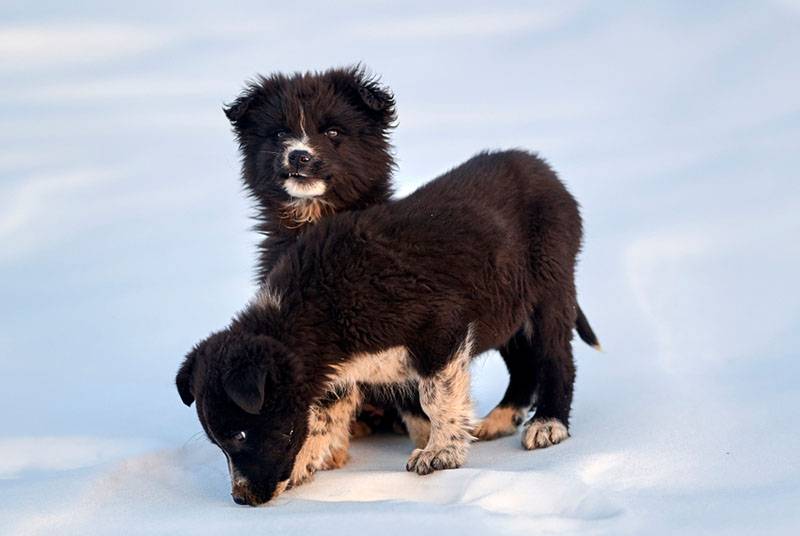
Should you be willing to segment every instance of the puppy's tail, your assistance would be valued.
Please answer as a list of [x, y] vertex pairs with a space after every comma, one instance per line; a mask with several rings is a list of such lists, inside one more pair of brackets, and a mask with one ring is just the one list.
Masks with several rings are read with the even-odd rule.
[[576, 302], [576, 309], [577, 315], [575, 325], [576, 330], [580, 338], [587, 344], [599, 351], [603, 350], [585, 315], [579, 305]]

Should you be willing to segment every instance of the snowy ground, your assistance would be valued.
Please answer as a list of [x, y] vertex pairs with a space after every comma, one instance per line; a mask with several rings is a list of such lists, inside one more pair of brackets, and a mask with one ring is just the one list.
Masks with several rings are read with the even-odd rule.
[[[186, 8], [150, 1], [112, 6], [101, 1], [0, 6], [0, 478], [0, 534], [234, 533], [238, 528], [276, 534], [332, 532], [431, 533], [776, 534], [796, 534], [800, 528], [800, 294], [796, 280], [800, 269], [800, 70], [800, 4], [784, 0], [772, 2], [566, 3], [416, 3], [399, 10], [392, 2], [351, 2], [346, 9], [320, 5], [264, 7], [264, 3]], [[474, 446], [466, 467], [422, 478], [402, 470], [411, 445], [402, 437], [371, 438], [354, 444], [351, 464], [288, 493], [265, 508], [236, 507], [230, 499], [224, 458], [201, 437], [195, 414], [180, 403], [171, 381], [183, 355], [195, 341], [224, 324], [252, 295], [253, 236], [238, 178], [238, 157], [221, 108], [254, 72], [328, 67], [358, 60], [372, 66], [397, 93], [400, 123], [395, 135], [401, 195], [481, 149], [517, 146], [537, 150], [552, 162], [584, 207], [587, 234], [578, 281], [581, 301], [606, 349], [602, 355], [576, 343], [578, 373], [571, 440], [549, 450], [526, 453], [516, 437]], [[501, 396], [506, 375], [496, 354], [475, 362], [474, 390], [481, 413]]]

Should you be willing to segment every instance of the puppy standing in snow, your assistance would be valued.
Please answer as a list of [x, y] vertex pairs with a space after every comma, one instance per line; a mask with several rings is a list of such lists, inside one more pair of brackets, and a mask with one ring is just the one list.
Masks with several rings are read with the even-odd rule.
[[[197, 402], [198, 415], [207, 434], [228, 456], [236, 502], [255, 505], [269, 500], [302, 477], [316, 458], [313, 437], [346, 428], [358, 402], [357, 382], [385, 385], [390, 390], [418, 384], [421, 404], [432, 424], [427, 446], [414, 450], [405, 467], [420, 474], [463, 465], [472, 435], [473, 419], [469, 393], [469, 361], [477, 354], [504, 344], [524, 325], [537, 353], [558, 364], [548, 380], [547, 408], [538, 407], [537, 416], [527, 424], [526, 437], [535, 442], [540, 434], [560, 441], [565, 435], [574, 377], [571, 341], [576, 318], [574, 268], [581, 241], [581, 222], [576, 202], [546, 164], [531, 154], [517, 151], [497, 154], [481, 154], [435, 180], [404, 199], [360, 211], [331, 216], [305, 232], [277, 263], [255, 301], [237, 316], [228, 328], [207, 338], [188, 355], [175, 380], [184, 403]], [[327, 413], [323, 431], [309, 426], [309, 412], [333, 403], [339, 410]]]

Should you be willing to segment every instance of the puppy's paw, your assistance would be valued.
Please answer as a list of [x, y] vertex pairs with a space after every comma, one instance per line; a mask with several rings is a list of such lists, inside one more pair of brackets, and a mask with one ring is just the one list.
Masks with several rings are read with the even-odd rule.
[[497, 406], [486, 416], [472, 433], [478, 440], [485, 441], [514, 434], [524, 418], [525, 410], [521, 408], [509, 407], [503, 407]]
[[343, 446], [344, 447], [332, 448], [330, 454], [320, 468], [322, 470], [331, 470], [341, 468], [348, 462], [350, 458], [347, 447]]
[[452, 445], [439, 449], [415, 449], [413, 452], [406, 465], [406, 470], [410, 472], [415, 472], [420, 475], [426, 475], [438, 470], [452, 469], [460, 467], [464, 462], [466, 458], [466, 447], [458, 445]]
[[301, 469], [295, 468], [292, 473], [289, 480], [288, 487], [293, 488], [303, 484], [312, 481], [315, 470], [314, 466], [308, 465]]
[[366, 423], [360, 420], [355, 420], [350, 423], [350, 434], [351, 438], [358, 439], [372, 435], [373, 431], [371, 427]]
[[287, 479], [278, 483], [278, 484], [270, 499], [270, 500], [274, 499], [279, 496], [285, 491], [292, 488], [291, 479]]
[[529, 450], [540, 448], [545, 448], [557, 444], [561, 442], [569, 437], [569, 433], [566, 427], [560, 420], [554, 418], [552, 419], [535, 419], [526, 423], [522, 436], [522, 443], [525, 448]]

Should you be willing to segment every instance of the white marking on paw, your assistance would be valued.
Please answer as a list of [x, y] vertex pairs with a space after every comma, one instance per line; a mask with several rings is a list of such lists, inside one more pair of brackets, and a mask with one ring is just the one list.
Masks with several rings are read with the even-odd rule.
[[415, 449], [412, 453], [407, 463], [406, 467], [407, 471], [413, 471], [420, 475], [426, 475], [438, 470], [454, 469], [460, 467], [466, 459], [467, 449], [463, 448], [459, 445], [451, 445], [439, 450], [425, 449]]
[[406, 466], [407, 471], [414, 471], [421, 475], [437, 470], [459, 467], [464, 462], [473, 437], [470, 433], [474, 426], [469, 381], [469, 366], [473, 352], [473, 327], [470, 323], [465, 338], [457, 348], [450, 362], [440, 371], [430, 377], [422, 378], [419, 383], [420, 402], [431, 423], [430, 437], [424, 449], [416, 449], [412, 454]]
[[569, 437], [569, 433], [566, 427], [559, 419], [551, 419], [543, 420], [535, 419], [526, 424], [522, 436], [522, 443], [525, 448], [529, 450], [540, 448], [545, 448], [557, 444], [561, 442]]

